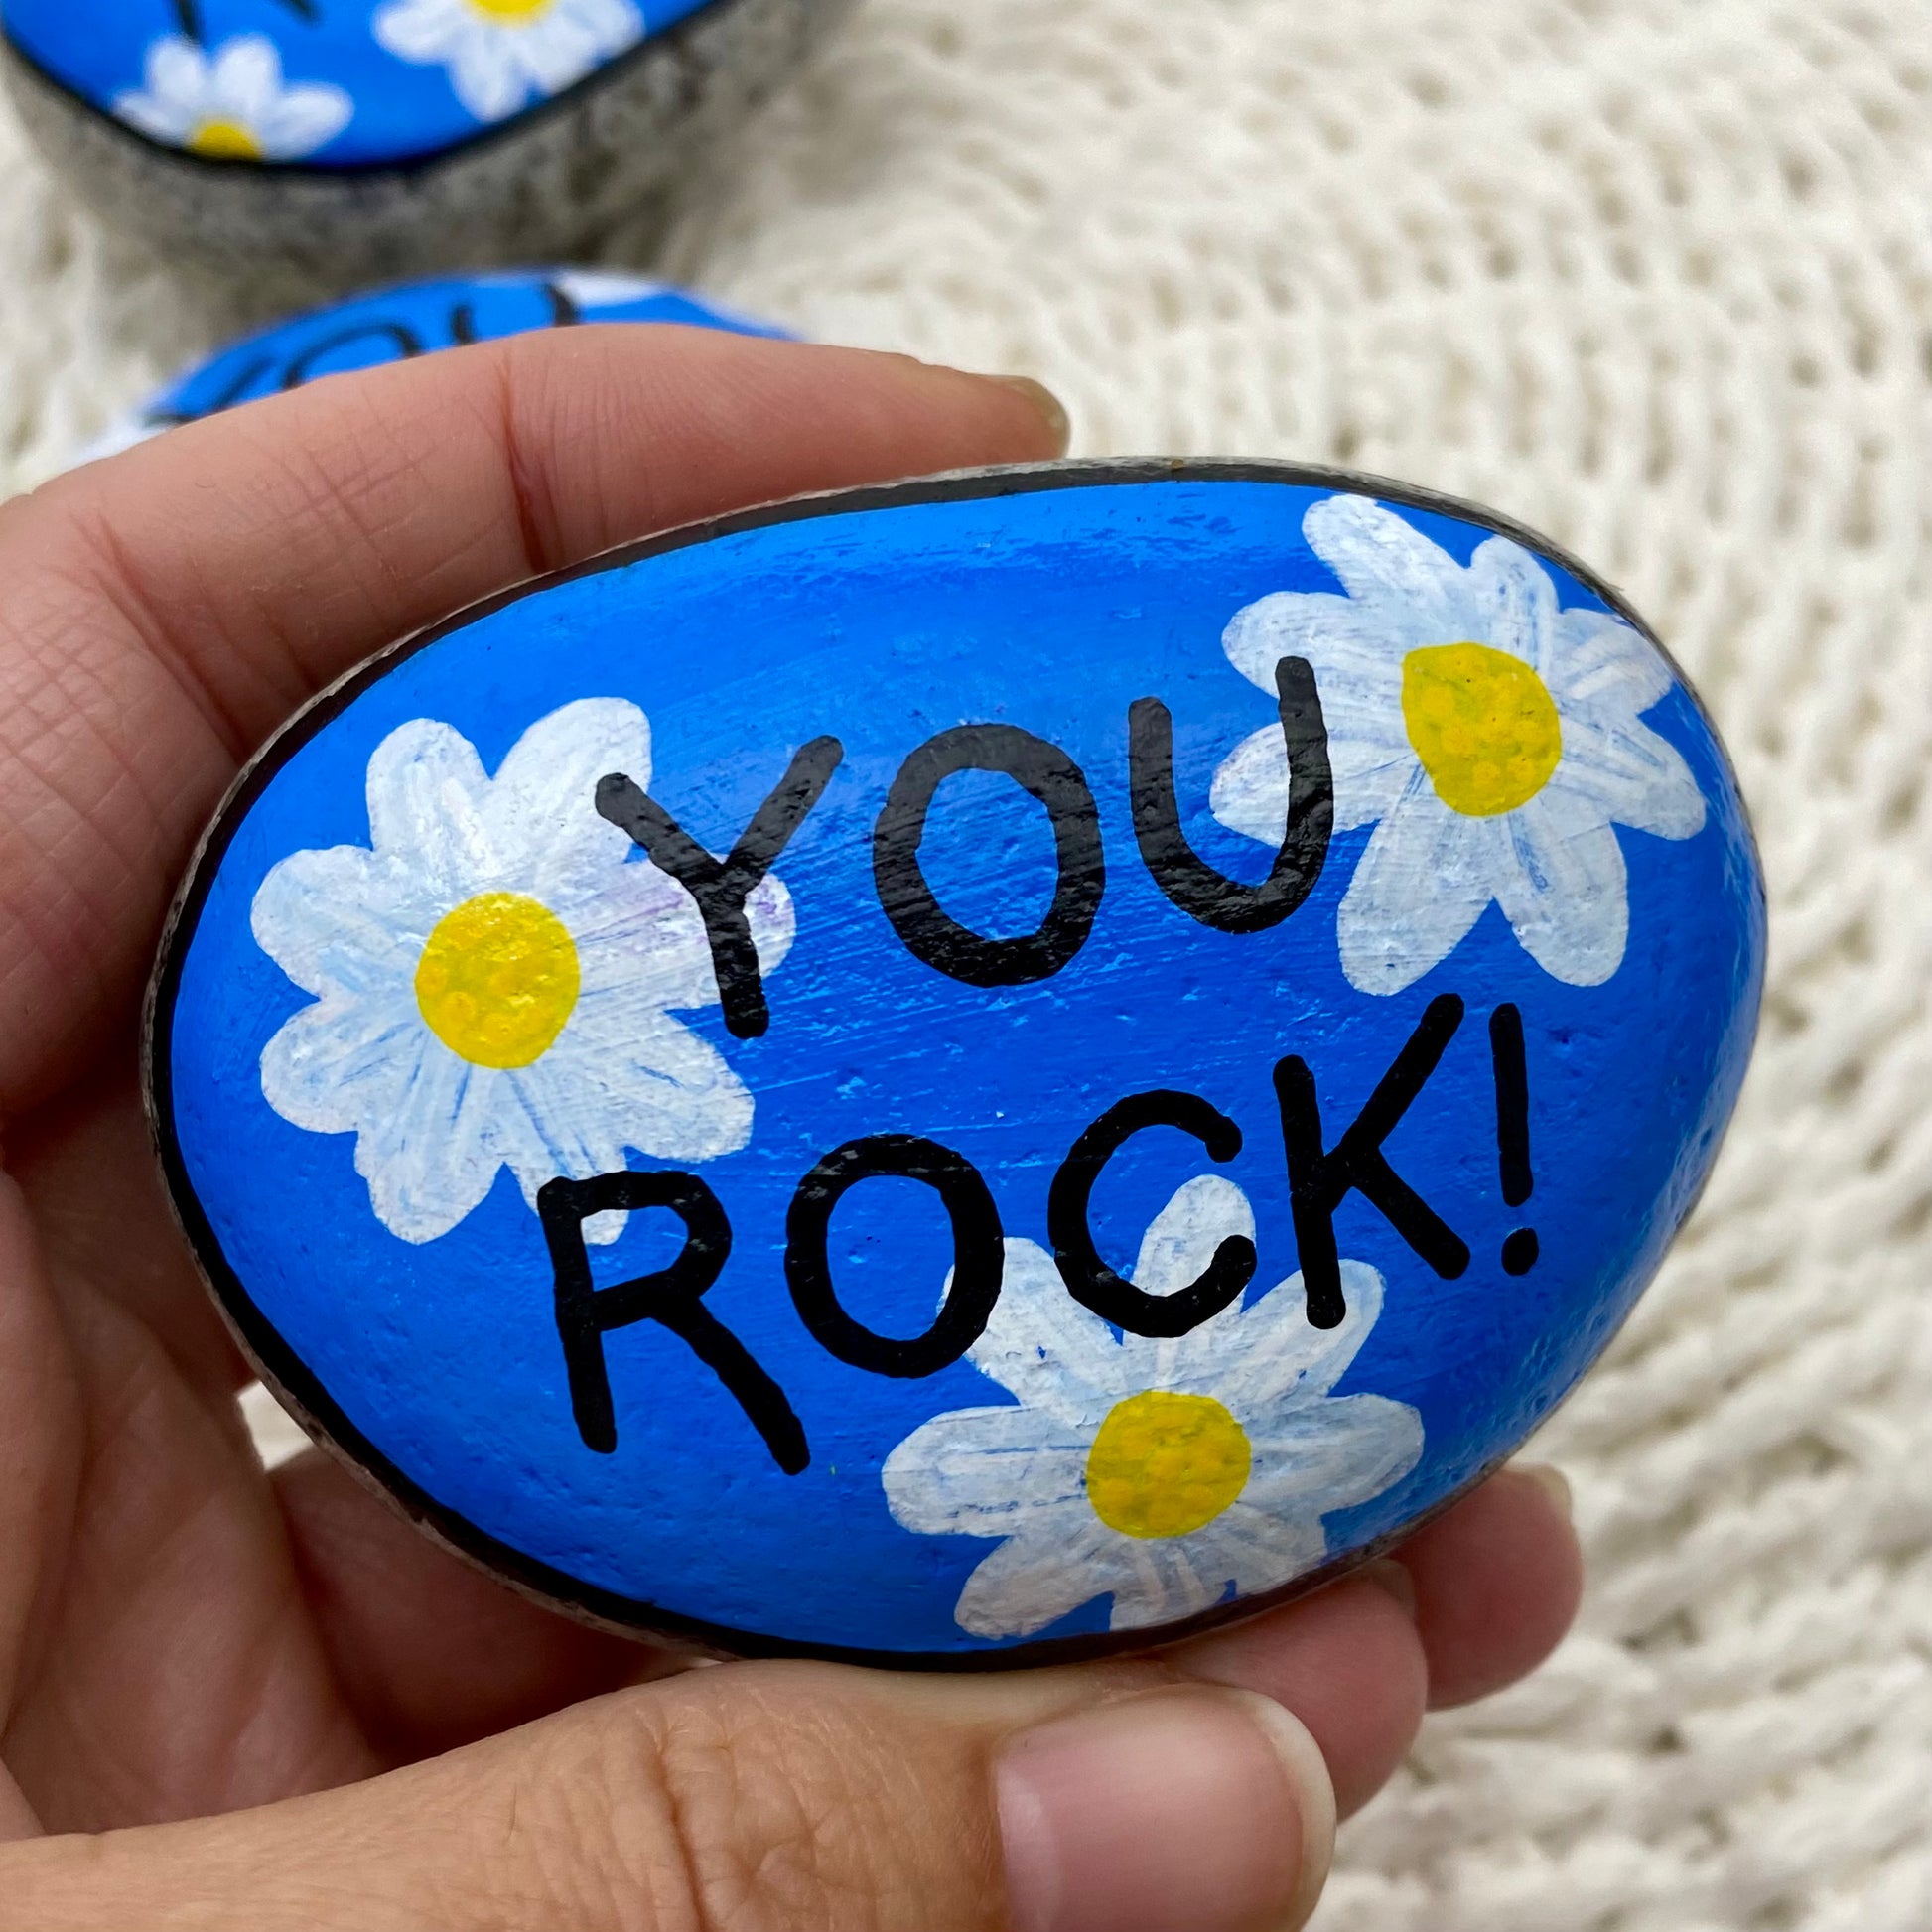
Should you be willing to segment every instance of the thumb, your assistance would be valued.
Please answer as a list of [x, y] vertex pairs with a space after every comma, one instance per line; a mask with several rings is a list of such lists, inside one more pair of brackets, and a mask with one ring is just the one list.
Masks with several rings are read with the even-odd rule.
[[1171, 1669], [1145, 1662], [992, 1678], [908, 1678], [813, 1664], [750, 1664], [708, 1669], [597, 1700], [468, 1748], [364, 1783], [214, 1819], [16, 1845], [0, 1855], [8, 1922], [63, 1932], [129, 1927], [450, 1932], [1293, 1932], [1311, 1908], [1326, 1871], [1335, 1812], [1321, 1756], [1309, 1732], [1279, 1706], [1252, 1692], [1175, 1681]]

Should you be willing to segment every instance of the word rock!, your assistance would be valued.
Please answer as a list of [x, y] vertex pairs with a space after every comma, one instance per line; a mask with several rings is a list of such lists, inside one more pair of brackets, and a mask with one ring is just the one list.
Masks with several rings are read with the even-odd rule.
[[556, 268], [419, 280], [352, 296], [257, 331], [185, 371], [81, 453], [82, 462], [113, 454], [180, 424], [205, 418], [253, 399], [297, 388], [326, 374], [363, 369], [451, 347], [551, 328], [594, 323], [669, 323], [755, 337], [785, 338], [787, 333], [661, 282], [600, 270]]
[[663, 189], [782, 80], [851, 0], [0, 0], [0, 61], [28, 130], [101, 216], [150, 244], [255, 277], [272, 266], [337, 285], [439, 266], [572, 251]]
[[493, 601], [376, 658], [286, 727], [224, 805], [190, 878], [156, 982], [150, 1094], [174, 1198], [223, 1307], [272, 1385], [421, 1521], [517, 1584], [590, 1616], [718, 1648], [932, 1664], [1025, 1660], [1143, 1643], [1269, 1605], [1372, 1555], [1486, 1473], [1550, 1412], [1623, 1319], [1701, 1188], [1746, 1065], [1760, 990], [1764, 911], [1755, 854], [1727, 760], [1680, 673], [1612, 592], [1536, 538], [1469, 507], [1329, 472], [1181, 463], [994, 471], [799, 501], [673, 533]]

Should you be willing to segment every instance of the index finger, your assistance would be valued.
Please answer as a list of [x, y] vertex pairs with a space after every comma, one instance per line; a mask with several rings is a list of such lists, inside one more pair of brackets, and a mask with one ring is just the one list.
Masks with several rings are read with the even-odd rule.
[[655, 326], [603, 326], [521, 337], [339, 377], [188, 427], [63, 478], [0, 511], [0, 1117], [11, 1118], [58, 1088], [132, 1009], [174, 882], [195, 836], [241, 759], [312, 691], [381, 645], [499, 588], [651, 531], [772, 497], [940, 469], [1057, 454], [1065, 426], [1043, 391], [889, 356]]

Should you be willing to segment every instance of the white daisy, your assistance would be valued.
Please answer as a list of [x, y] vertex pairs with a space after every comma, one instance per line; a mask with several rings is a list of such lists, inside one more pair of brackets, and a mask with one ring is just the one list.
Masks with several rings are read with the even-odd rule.
[[563, 268], [548, 273], [544, 279], [579, 309], [617, 306], [640, 301], [666, 293], [668, 285], [659, 280], [600, 269]]
[[[663, 1161], [705, 1161], [740, 1149], [750, 1137], [754, 1100], [717, 1051], [670, 1014], [717, 1003], [714, 972], [700, 914], [686, 891], [653, 865], [629, 860], [631, 840], [595, 810], [598, 779], [620, 771], [648, 786], [651, 751], [645, 714], [624, 700], [593, 699], [567, 705], [528, 728], [490, 778], [471, 744], [448, 725], [423, 718], [397, 727], [373, 753], [365, 780], [372, 845], [298, 851], [271, 870], [252, 903], [255, 940], [315, 1000], [276, 1033], [261, 1055], [262, 1094], [279, 1115], [310, 1132], [357, 1134], [355, 1162], [379, 1221], [402, 1240], [420, 1243], [445, 1234], [485, 1198], [501, 1166], [511, 1167], [530, 1204], [544, 1181], [622, 1170], [626, 1148]], [[769, 973], [790, 946], [793, 913], [784, 888], [768, 876], [751, 896], [746, 908], [761, 967]], [[592, 1240], [615, 1239], [623, 1217], [608, 1213], [585, 1224]]]
[[286, 162], [307, 156], [337, 136], [352, 117], [352, 101], [342, 88], [321, 82], [284, 85], [279, 53], [266, 37], [251, 34], [230, 38], [211, 54], [182, 35], [168, 35], [151, 43], [145, 56], [145, 89], [122, 92], [112, 106], [117, 117], [157, 142], [213, 159]]
[[[1003, 1538], [968, 1581], [954, 1613], [962, 1629], [987, 1638], [1026, 1636], [1109, 1591], [1115, 1631], [1174, 1622], [1224, 1600], [1269, 1591], [1319, 1566], [1329, 1554], [1322, 1515], [1370, 1499], [1406, 1475], [1422, 1455], [1423, 1432], [1416, 1409], [1372, 1394], [1329, 1396], [1378, 1318], [1382, 1277], [1362, 1262], [1341, 1262], [1348, 1314], [1336, 1329], [1310, 1326], [1299, 1273], [1244, 1309], [1237, 1303], [1175, 1341], [1120, 1335], [1070, 1297], [1049, 1254], [1032, 1241], [1008, 1241], [1004, 1285], [991, 1321], [969, 1358], [1019, 1403], [943, 1414], [918, 1429], [890, 1454], [882, 1475], [893, 1516], [912, 1532]], [[1254, 1233], [1247, 1197], [1225, 1178], [1206, 1174], [1183, 1185], [1147, 1231], [1133, 1279], [1146, 1292], [1171, 1293], [1201, 1273], [1223, 1239]]]
[[531, 99], [554, 95], [642, 40], [646, 23], [633, 0], [392, 0], [371, 19], [372, 33], [385, 50], [408, 62], [446, 66], [453, 90], [466, 109], [482, 122], [496, 122], [518, 111]]
[[[1530, 552], [1501, 535], [1483, 541], [1465, 568], [1394, 512], [1361, 496], [1335, 495], [1312, 505], [1302, 525], [1312, 550], [1340, 578], [1346, 593], [1275, 593], [1243, 609], [1228, 625], [1223, 644], [1234, 665], [1273, 697], [1279, 659], [1299, 655], [1313, 668], [1329, 737], [1337, 830], [1377, 824], [1339, 909], [1342, 970], [1367, 993], [1397, 994], [1446, 958], [1496, 900], [1524, 948], [1552, 976], [1578, 986], [1603, 983], [1620, 967], [1629, 930], [1625, 867], [1614, 824], [1681, 841], [1703, 828], [1706, 804], [1680, 753], [1638, 719], [1670, 691], [1673, 673], [1661, 654], [1630, 624], [1597, 610], [1558, 608], [1553, 578]], [[1217, 772], [1210, 799], [1215, 816], [1234, 830], [1279, 846], [1287, 817], [1288, 775], [1281, 732], [1272, 726], [1242, 743]]]

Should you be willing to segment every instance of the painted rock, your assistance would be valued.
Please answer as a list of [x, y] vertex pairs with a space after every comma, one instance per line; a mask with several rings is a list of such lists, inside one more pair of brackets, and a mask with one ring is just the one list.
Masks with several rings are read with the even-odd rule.
[[787, 333], [661, 282], [605, 271], [553, 268], [417, 281], [356, 295], [260, 330], [188, 369], [82, 452], [81, 462], [112, 454], [179, 424], [217, 413], [236, 404], [297, 387], [321, 375], [364, 368], [470, 343], [572, 324], [618, 322], [679, 324], [760, 337], [785, 338]]
[[100, 214], [145, 241], [255, 275], [274, 263], [338, 286], [414, 271], [572, 249], [636, 208], [781, 80], [850, 0], [0, 0], [8, 75], [28, 129]]
[[498, 599], [373, 659], [294, 719], [236, 785], [190, 876], [156, 981], [150, 1093], [173, 1195], [222, 1307], [271, 1383], [420, 1521], [507, 1579], [579, 1612], [731, 1650], [976, 1665], [1141, 1643], [1270, 1604], [1377, 1552], [1506, 1457], [1605, 1345], [1699, 1192], [1745, 1069], [1760, 988], [1764, 912], [1753, 845], [1726, 759], [1680, 673], [1613, 592], [1545, 543], [1476, 509], [1367, 480], [1277, 466], [1061, 464], [821, 496], [671, 534]]

